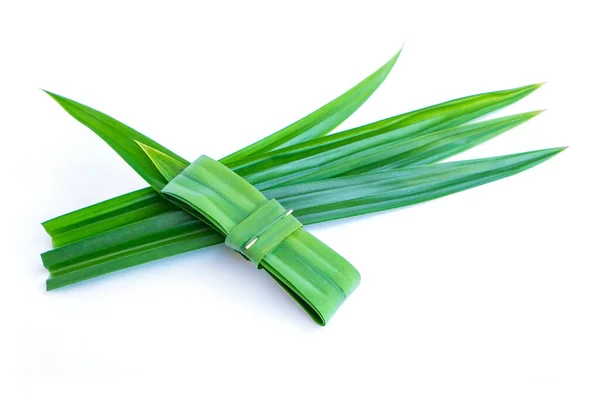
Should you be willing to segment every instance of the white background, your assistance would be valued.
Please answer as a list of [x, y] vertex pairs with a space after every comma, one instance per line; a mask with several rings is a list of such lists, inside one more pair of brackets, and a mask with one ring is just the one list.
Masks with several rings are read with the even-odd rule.
[[[118, 2], [0, 1], [0, 131], [2, 139], [0, 330], [0, 396], [236, 395], [521, 396], [600, 396], [600, 277], [598, 247], [598, 42], [597, 13], [592, 10], [593, 1], [553, 1], [271, 2]], [[343, 127], [351, 127], [464, 95], [547, 81], [541, 90], [497, 115], [547, 108], [549, 112], [459, 157], [465, 159], [567, 145], [571, 148], [549, 161], [522, 174], [430, 203], [308, 228], [351, 261], [361, 271], [363, 282], [325, 328], [315, 325], [269, 277], [220, 246], [148, 264], [57, 291], [44, 292], [46, 273], [38, 255], [52, 247], [39, 222], [146, 185], [142, 180], [91, 132], [74, 120], [39, 89], [44, 88], [97, 108], [137, 129], [191, 160], [204, 153], [220, 158], [300, 118], [351, 87], [390, 58], [404, 41], [405, 49], [387, 81]]]

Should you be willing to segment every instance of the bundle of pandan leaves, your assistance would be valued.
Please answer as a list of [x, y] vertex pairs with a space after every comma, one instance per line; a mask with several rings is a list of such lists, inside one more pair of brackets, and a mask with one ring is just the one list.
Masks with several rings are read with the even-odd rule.
[[478, 145], [538, 115], [540, 110], [477, 122], [471, 121], [515, 102], [536, 90], [540, 84], [464, 97], [392, 117], [345, 131], [329, 134], [363, 104], [385, 79], [399, 57], [400, 52], [379, 69], [342, 95], [295, 123], [218, 161], [203, 155], [192, 163], [140, 133], [105, 114], [59, 95], [48, 92], [67, 112], [98, 135], [151, 186], [45, 221], [43, 226], [52, 239], [53, 249], [42, 254], [43, 264], [50, 273], [46, 289], [51, 290], [133, 266], [224, 242], [258, 267], [268, 272], [307, 312], [319, 324], [325, 324], [361, 280], [358, 271], [342, 257], [302, 228], [306, 225], [401, 207], [441, 197], [513, 175], [543, 162], [565, 149], [561, 147], [473, 160], [448, 162], [440, 161]]

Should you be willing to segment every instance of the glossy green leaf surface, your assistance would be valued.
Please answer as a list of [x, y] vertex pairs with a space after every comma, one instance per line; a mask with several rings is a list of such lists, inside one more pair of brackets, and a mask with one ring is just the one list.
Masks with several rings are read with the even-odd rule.
[[[244, 177], [260, 189], [266, 189], [298, 182], [322, 180], [345, 174], [358, 174], [377, 169], [391, 169], [417, 163], [428, 164], [461, 152], [492, 138], [536, 116], [540, 112], [536, 111], [435, 131], [409, 139], [398, 138], [381, 140], [379, 136], [371, 136], [348, 145], [340, 145], [327, 151], [308, 155], [291, 162], [288, 158], [280, 158], [282, 162], [276, 165], [269, 157], [242, 170], [232, 165], [232, 169]], [[263, 161], [272, 166], [265, 170]]]
[[77, 120], [89, 128], [101, 138], [147, 182], [156, 189], [160, 189], [165, 186], [166, 182], [160, 173], [144, 152], [136, 142], [140, 142], [155, 149], [167, 154], [171, 157], [175, 158], [184, 163], [188, 162], [166, 148], [128, 126], [103, 113], [72, 100], [50, 92], [47, 92], [61, 107]]
[[51, 238], [53, 247], [57, 248], [118, 228], [148, 219], [156, 215], [174, 211], [180, 211], [180, 209], [166, 200], [152, 187], [148, 187], [119, 196], [46, 221], [42, 225]]
[[150, 159], [161, 174], [167, 181], [170, 181], [184, 171], [188, 164], [183, 163], [179, 161], [175, 158], [171, 157], [167, 154], [157, 150], [142, 143], [138, 142], [138, 144]]
[[[281, 285], [319, 325], [325, 325], [360, 282], [360, 274], [348, 261], [321, 241], [302, 228], [302, 224], [274, 199], [269, 200], [257, 189], [227, 167], [203, 154], [170, 181], [161, 192], [191, 210], [192, 214], [207, 222], [212, 228], [226, 235], [226, 244], [246, 257], [263, 269]], [[155, 155], [162, 161], [163, 155], [149, 150], [149, 155], [156, 164]], [[164, 176], [171, 176], [171, 168], [166, 166]]]
[[[53, 246], [58, 247], [114, 228], [141, 221], [154, 214], [167, 212], [178, 208], [168, 203], [152, 189], [146, 188], [117, 197], [53, 219], [42, 224], [53, 240]], [[363, 104], [385, 79], [394, 65], [400, 53], [399, 51], [393, 58], [375, 72], [342, 95], [314, 112], [283, 129], [221, 160], [225, 165], [250, 155], [263, 153], [276, 148], [326, 135], [347, 118]], [[103, 113], [62, 96], [47, 92], [52, 97], [70, 114], [83, 124], [87, 126], [104, 140], [124, 159], [130, 164], [135, 164], [134, 170], [156, 189], [160, 191], [165, 182], [141, 151], [137, 142], [169, 155], [185, 164], [190, 163], [160, 145], [120, 122]]]
[[[490, 158], [410, 167], [387, 171], [373, 171], [366, 174], [341, 177], [322, 181], [301, 183], [267, 190], [263, 193], [269, 198], [276, 198], [286, 207], [294, 209], [299, 220], [305, 224], [310, 224], [405, 206], [433, 199], [464, 190], [518, 173], [544, 161], [560, 152], [564, 148], [557, 148]], [[136, 265], [209, 246], [223, 242], [223, 237], [205, 224], [183, 211], [173, 211], [159, 214], [140, 222], [91, 237], [42, 254], [42, 259], [51, 276], [47, 282], [47, 288], [51, 290]]]
[[346, 119], [366, 101], [385, 79], [395, 64], [401, 52], [400, 50], [385, 64], [358, 84], [337, 98], [307, 116], [283, 129], [222, 159], [221, 163], [228, 164], [240, 160], [249, 156], [264, 153], [325, 135], [331, 131]]
[[248, 180], [254, 184], [257, 179], [268, 180], [268, 187], [287, 182], [287, 179], [280, 180], [272, 173], [281, 173], [281, 168], [274, 172], [275, 166], [280, 167], [286, 166], [296, 174], [309, 171], [335, 160], [356, 154], [360, 155], [363, 150], [414, 138], [428, 133], [458, 126], [513, 103], [537, 89], [540, 85], [535, 84], [513, 89], [475, 95], [446, 102], [383, 120], [360, 127], [312, 140], [287, 148], [256, 156], [252, 156], [226, 165], [242, 176], [254, 175]]
[[292, 208], [298, 208], [297, 217], [307, 224], [322, 222], [385, 210], [423, 202], [471, 188], [516, 174], [543, 162], [566, 149], [561, 147], [488, 158], [408, 167], [395, 170], [377, 171], [359, 175], [336, 178], [315, 182], [311, 182], [274, 189], [267, 191], [267, 197], [276, 196], [283, 205]]
[[[300, 173], [300, 177], [309, 173], [318, 165], [326, 163], [332, 158], [342, 158], [346, 155], [358, 154], [376, 145], [391, 145], [435, 131], [456, 126], [514, 102], [534, 91], [540, 85], [530, 85], [514, 89], [475, 95], [439, 104], [350, 130], [298, 144], [273, 152], [271, 156], [253, 156], [243, 161], [234, 162], [228, 165], [244, 176], [252, 175], [252, 182], [255, 183], [264, 177], [273, 179], [272, 168], [279, 165], [279, 173]], [[147, 188], [118, 197], [62, 216], [43, 223], [44, 227], [53, 239], [53, 245], [57, 247], [77, 241], [114, 228], [141, 221], [158, 214], [178, 210], [172, 204], [168, 203], [158, 194]], [[117, 121], [98, 112], [92, 113], [95, 118], [106, 118], [106, 124], [113, 124]], [[158, 144], [145, 145], [166, 154]], [[155, 186], [159, 189], [165, 182], [160, 174], [160, 183]], [[122, 147], [134, 144], [140, 149], [135, 139]], [[155, 175], [157, 171], [154, 163], [150, 174]], [[113, 130], [112, 134], [120, 134], [120, 130]], [[267, 182], [270, 186], [275, 182]], [[181, 157], [175, 157], [179, 162]]]
[[[395, 61], [397, 57], [341, 97], [296, 123], [261, 141], [248, 150], [243, 150], [221, 161], [267, 194], [272, 190], [282, 193], [287, 186], [303, 186], [307, 183], [351, 177], [348, 183], [378, 170], [386, 170], [418, 164], [430, 164], [479, 144], [525, 121], [539, 112], [532, 112], [471, 124], [465, 123], [516, 101], [537, 89], [540, 85], [530, 85], [514, 89], [475, 95], [450, 101], [328, 136], [323, 136], [356, 109], [384, 79]], [[112, 199], [54, 219], [43, 224], [58, 249], [43, 254], [43, 262], [52, 273], [47, 285], [51, 289], [109, 272], [219, 242], [219, 236], [193, 217], [170, 203], [158, 193], [148, 188]], [[162, 189], [168, 181], [182, 171], [190, 163], [145, 136], [104, 114], [74, 101], [51, 94], [67, 111], [100, 136], [156, 190]], [[304, 216], [310, 222], [379, 210], [360, 200], [367, 197], [359, 196], [346, 203], [306, 202]], [[374, 200], [385, 200], [391, 207], [401, 205], [385, 196]], [[364, 192], [357, 184], [352, 189], [360, 194]], [[305, 197], [318, 197], [316, 191]], [[286, 201], [295, 198], [282, 195]]]

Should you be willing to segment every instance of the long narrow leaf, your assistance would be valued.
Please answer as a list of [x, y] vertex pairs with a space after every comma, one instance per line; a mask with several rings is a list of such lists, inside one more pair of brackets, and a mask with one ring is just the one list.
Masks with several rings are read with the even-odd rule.
[[543, 162], [566, 149], [561, 147], [481, 159], [414, 166], [388, 171], [376, 171], [360, 175], [349, 176], [314, 182], [303, 183], [269, 190], [266, 195], [270, 197], [277, 197], [281, 204], [289, 208], [299, 208], [295, 212], [300, 219], [307, 224], [322, 222], [390, 209], [430, 200], [474, 187], [513, 175]]
[[[564, 148], [557, 148], [484, 159], [419, 166], [389, 171], [376, 171], [365, 174], [336, 178], [324, 181], [303, 183], [264, 191], [267, 196], [278, 198], [287, 208], [295, 208], [299, 218], [305, 225], [399, 207], [429, 200], [470, 188], [515, 174], [542, 162], [559, 153]], [[111, 231], [43, 254], [42, 260], [51, 273], [46, 287], [51, 290], [118, 270], [219, 243], [224, 238], [184, 211], [161, 214], [138, 223]], [[184, 233], [176, 233], [180, 229], [184, 229]]]
[[[528, 95], [542, 85], [534, 84], [513, 89], [491, 92], [469, 96], [445, 102], [396, 116], [359, 127], [309, 141], [265, 154], [248, 157], [238, 161], [225, 164], [242, 175], [246, 175], [269, 169], [275, 164], [293, 163], [301, 159], [321, 153], [328, 152], [332, 149], [344, 147], [348, 153], [360, 152], [366, 145], [370, 147], [387, 143], [414, 138], [431, 132], [458, 126], [513, 103]], [[294, 164], [295, 169], [300, 165]]]
[[[434, 162], [467, 149], [517, 125], [534, 116], [540, 112], [532, 112], [500, 118], [439, 131], [393, 145], [388, 153], [379, 152], [375, 159], [384, 163], [387, 155], [398, 160], [398, 155], [403, 156], [403, 166], [414, 164], [425, 164]], [[145, 145], [140, 143], [140, 145], [166, 180], [182, 171], [185, 166], [176, 159]], [[115, 246], [118, 252], [122, 235], [107, 242], [102, 238], [110, 238], [102, 235], [100, 240], [84, 240], [84, 244], [78, 246], [83, 255], [98, 255], [91, 252], [100, 250], [102, 255], [108, 255], [104, 250], [111, 251], [110, 247]], [[189, 216], [174, 217], [171, 211], [163, 211], [168, 213], [167, 220], [181, 219], [184, 224], [180, 229], [169, 223], [170, 230], [168, 235], [172, 240], [189, 234], [190, 230], [185, 227], [190, 221]], [[163, 229], [152, 229], [143, 233], [145, 237], [152, 240], [163, 233]], [[283, 190], [275, 189], [275, 197], [287, 199], [289, 195], [284, 188]], [[353, 186], [356, 192], [354, 199], [360, 198], [365, 191], [361, 186]], [[133, 225], [132, 230], [124, 234], [137, 238], [138, 231], [137, 226]], [[336, 164], [331, 164], [321, 168], [325, 170], [338, 168]], [[328, 179], [321, 185], [314, 186], [327, 186], [331, 180], [333, 189], [335, 185], [332, 179]], [[351, 180], [367, 183], [368, 179], [355, 178]], [[99, 246], [97, 241], [104, 241], [109, 247]], [[378, 172], [377, 177], [383, 178], [387, 174]], [[355, 166], [364, 166], [365, 162], [357, 162]], [[96, 241], [96, 243], [86, 245], [85, 241]], [[56, 261], [61, 262], [59, 251]], [[66, 260], [71, 260], [75, 255], [70, 255]], [[347, 196], [348, 192], [344, 195], [340, 194], [340, 199]], [[324, 175], [324, 179], [333, 175]], [[294, 208], [299, 209], [293, 202]], [[348, 171], [347, 167], [341, 171]], [[294, 186], [298, 186], [297, 182]], [[269, 192], [268, 188], [265, 192]]]
[[[348, 145], [341, 145], [327, 151], [315, 153], [292, 162], [288, 161], [272, 166], [263, 172], [261, 162], [254, 163], [254, 167], [243, 170], [231, 167], [260, 190], [292, 183], [321, 180], [345, 174], [358, 174], [377, 169], [390, 169], [413, 164], [420, 161], [425, 164], [435, 162], [468, 149], [494, 137], [530, 119], [541, 112], [536, 111], [439, 130], [410, 139], [381, 140], [382, 136], [372, 136]], [[270, 165], [274, 162], [269, 158], [262, 160]]]
[[401, 52], [399, 50], [389, 61], [376, 71], [358, 84], [337, 98], [307, 116], [283, 129], [222, 159], [222, 164], [228, 164], [240, 160], [249, 156], [268, 152], [325, 135], [339, 125], [359, 108], [383, 82], [395, 64]]
[[[383, 144], [419, 136], [429, 132], [460, 124], [512, 103], [534, 91], [540, 85], [531, 85], [520, 88], [476, 95], [436, 105], [368, 125], [299, 144], [277, 151], [273, 158], [254, 156], [248, 161], [230, 164], [241, 174], [258, 171], [269, 177], [268, 169], [277, 165], [287, 164], [343, 147], [346, 152], [358, 152], [374, 144]], [[177, 210], [174, 206], [167, 202], [158, 194], [147, 188], [118, 197], [62, 216], [43, 223], [44, 228], [51, 235], [55, 248], [119, 227], [144, 220], [154, 215]], [[150, 168], [149, 173], [161, 182], [158, 187], [165, 183], [161, 175], [157, 175], [156, 166], [143, 163]], [[135, 140], [146, 144], [148, 138], [141, 140], [131, 138], [124, 147], [135, 145], [141, 151]], [[107, 118], [107, 123], [111, 123], [113, 119], [98, 112], [95, 116]], [[160, 149], [160, 145], [154, 143], [146, 145], [165, 153]], [[300, 164], [292, 164], [292, 168], [304, 165]], [[70, 106], [68, 101], [64, 106]]]
[[[58, 247], [108, 230], [145, 219], [150, 214], [156, 214], [176, 210], [176, 207], [167, 202], [152, 189], [146, 188], [111, 199], [90, 207], [64, 215], [43, 223], [44, 228], [52, 237], [54, 246]], [[221, 160], [225, 164], [241, 159], [250, 155], [262, 153], [294, 143], [300, 143], [329, 133], [362, 105], [385, 79], [393, 67], [401, 51], [399, 51], [394, 57], [375, 72], [343, 94], [314, 112], [283, 129]], [[52, 97], [70, 114], [92, 130], [104, 140], [132, 166], [152, 186], [159, 191], [164, 185], [164, 181], [147, 161], [136, 142], [140, 142], [186, 163], [187, 161], [129, 127], [105, 114], [62, 96], [45, 91]]]
[[[400, 53], [399, 51], [394, 57], [383, 66], [356, 86], [316, 111], [287, 127], [223, 159], [225, 163], [234, 161], [249, 155], [267, 152], [274, 148], [283, 146], [287, 144], [302, 142], [308, 139], [327, 134], [359, 108], [379, 86], [383, 82], [394, 65]], [[188, 164], [188, 162], [166, 148], [128, 126], [103, 113], [77, 102], [59, 95], [46, 91], [62, 107], [71, 115], [94, 132], [110, 146], [141, 176], [153, 187], [158, 191], [164, 187], [165, 181], [150, 162], [148, 158], [136, 143], [136, 141], [144, 144]]]

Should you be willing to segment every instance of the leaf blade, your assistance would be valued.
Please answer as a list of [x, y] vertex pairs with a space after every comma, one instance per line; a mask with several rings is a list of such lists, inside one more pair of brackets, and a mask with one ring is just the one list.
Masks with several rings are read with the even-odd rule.
[[[347, 176], [323, 181], [305, 183], [267, 190], [265, 196], [279, 199], [286, 207], [295, 209], [295, 213], [305, 225], [396, 208], [434, 199], [507, 177], [523, 171], [549, 159], [565, 148], [557, 148], [489, 158], [411, 167], [389, 171], [376, 171], [367, 174]], [[52, 274], [47, 283], [48, 291], [118, 270], [220, 243], [224, 239], [221, 235], [188, 214], [178, 212], [161, 214], [141, 222], [108, 232], [43, 254], [41, 259]], [[119, 241], [121, 246], [111, 246], [113, 252], [101, 251], [110, 241]], [[187, 224], [176, 218], [180, 216], [188, 216]], [[142, 245], [137, 230], [145, 233]], [[177, 228], [189, 228], [178, 234]], [[170, 221], [169, 227], [163, 227]]]
[[367, 100], [386, 78], [396, 62], [401, 53], [401, 49], [387, 62], [376, 71], [346, 92], [310, 114], [290, 125], [269, 136], [225, 157], [220, 161], [224, 164], [229, 164], [249, 156], [268, 152], [272, 150], [282, 148], [318, 137], [323, 136], [330, 132], [352, 114]]
[[[389, 140], [389, 135], [394, 133], [395, 129], [402, 128], [402, 122], [406, 128], [398, 133], [393, 139], [409, 139], [405, 136], [416, 137], [444, 126], [453, 125], [447, 121], [454, 118], [456, 124], [475, 118], [482, 114], [510, 104], [535, 91], [540, 85], [534, 84], [513, 89], [475, 95], [438, 104], [364, 126], [273, 152], [272, 157], [256, 169], [260, 170], [278, 165], [337, 148], [342, 145], [352, 145], [354, 140], [362, 142], [366, 139], [378, 139]], [[43, 223], [44, 227], [52, 237], [54, 246], [58, 247], [126, 224], [124, 220], [130, 220], [130, 223], [137, 222], [166, 211], [177, 210], [173, 204], [165, 204], [152, 206], [148, 205], [148, 201], [161, 201], [161, 196], [147, 188], [61, 216]], [[255, 167], [266, 158], [254, 156], [248, 160], [228, 165], [241, 174], [251, 172], [246, 166]], [[419, 125], [421, 119], [427, 119], [427, 115], [437, 118], [438, 124], [427, 124], [425, 130], [413, 127], [414, 124]], [[453, 117], [443, 117], [438, 113], [450, 110], [455, 112]], [[151, 196], [144, 201], [139, 199], [139, 195]], [[284, 159], [278, 163], [277, 156]], [[456, 104], [463, 112], [457, 111]], [[365, 150], [364, 146], [359, 150]]]
[[[474, 95], [445, 102], [345, 131], [309, 141], [265, 154], [253, 156], [227, 165], [242, 176], [253, 175], [249, 181], [254, 184], [256, 180], [275, 179], [272, 174], [275, 166], [283, 167], [284, 165], [295, 170], [306, 170], [327, 165], [333, 159], [338, 159], [357, 153], [374, 146], [411, 139], [433, 132], [458, 126], [513, 103], [536, 90], [541, 85], [535, 84], [517, 88]], [[337, 150], [335, 157], [328, 156], [333, 150]]]
[[75, 101], [51, 92], [44, 91], [51, 97], [68, 113], [95, 133], [102, 139], [148, 183], [154, 188], [159, 190], [166, 184], [164, 179], [142, 149], [134, 142], [139, 141], [180, 161], [187, 161], [173, 152], [130, 127], [101, 112]]

